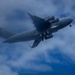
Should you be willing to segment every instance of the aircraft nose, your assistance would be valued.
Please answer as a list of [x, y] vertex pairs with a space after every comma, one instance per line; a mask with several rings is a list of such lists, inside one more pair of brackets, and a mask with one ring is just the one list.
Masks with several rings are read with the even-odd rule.
[[74, 20], [71, 18], [67, 19], [71, 22], [70, 23]]

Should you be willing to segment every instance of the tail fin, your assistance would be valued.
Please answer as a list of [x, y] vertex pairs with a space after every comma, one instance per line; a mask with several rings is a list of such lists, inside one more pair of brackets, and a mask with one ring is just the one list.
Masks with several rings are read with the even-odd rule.
[[14, 35], [15, 34], [13, 34], [2, 28], [0, 28], [0, 37], [4, 38], [5, 39], [6, 39]]

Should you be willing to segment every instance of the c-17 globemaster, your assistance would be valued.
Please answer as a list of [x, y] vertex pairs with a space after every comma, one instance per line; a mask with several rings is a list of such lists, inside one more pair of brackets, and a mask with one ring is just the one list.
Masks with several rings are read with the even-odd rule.
[[29, 13], [28, 14], [32, 20], [36, 29], [33, 30], [29, 32], [25, 32], [21, 33], [15, 35], [10, 33], [6, 31], [1, 28], [0, 31], [0, 36], [6, 39], [3, 43], [11, 43], [20, 42], [34, 40], [34, 42], [32, 46], [32, 48], [36, 47], [39, 43], [45, 39], [49, 39], [53, 37], [53, 33], [56, 32], [61, 29], [69, 25], [70, 25], [70, 28], [72, 26], [69, 24], [72, 24], [70, 23], [74, 20], [70, 18], [67, 18], [59, 20], [60, 19], [53, 17], [55, 16], [50, 17], [42, 18], [32, 15]]

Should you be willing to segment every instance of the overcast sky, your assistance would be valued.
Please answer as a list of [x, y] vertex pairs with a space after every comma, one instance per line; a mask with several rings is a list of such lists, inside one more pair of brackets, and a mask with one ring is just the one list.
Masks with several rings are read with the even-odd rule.
[[[74, 75], [75, 73], [75, 24], [74, 26], [75, 21], [74, 21], [73, 21], [71, 29], [69, 26], [53, 34], [54, 37], [51, 39], [46, 40], [40, 43], [37, 48], [31, 49], [30, 47], [33, 43], [33, 41], [20, 43], [10, 44], [2, 44], [2, 41], [6, 40], [2, 38], [0, 38], [0, 75], [56, 75]], [[30, 18], [27, 13], [29, 13], [28, 12], [32, 14], [43, 18], [49, 16], [56, 16], [54, 17], [62, 19], [60, 18], [70, 17], [74, 20], [75, 18], [75, 0], [0, 0], [0, 27], [5, 29], [15, 34], [25, 31], [29, 31], [34, 29], [34, 26]]]

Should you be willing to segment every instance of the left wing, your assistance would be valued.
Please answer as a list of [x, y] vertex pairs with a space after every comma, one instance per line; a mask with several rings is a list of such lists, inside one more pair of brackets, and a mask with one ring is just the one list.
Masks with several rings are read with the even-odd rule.
[[33, 40], [37, 37], [35, 35], [37, 31], [35, 30], [28, 32], [26, 34], [26, 32], [15, 35], [9, 38], [2, 43], [11, 43], [20, 42]]
[[42, 36], [35, 39], [33, 44], [31, 48], [37, 47], [38, 44], [45, 39], [49, 39], [53, 37], [53, 35], [51, 34], [47, 36]]
[[34, 41], [34, 42], [31, 48], [33, 48], [37, 46], [41, 41], [43, 39], [39, 38], [35, 40]]

